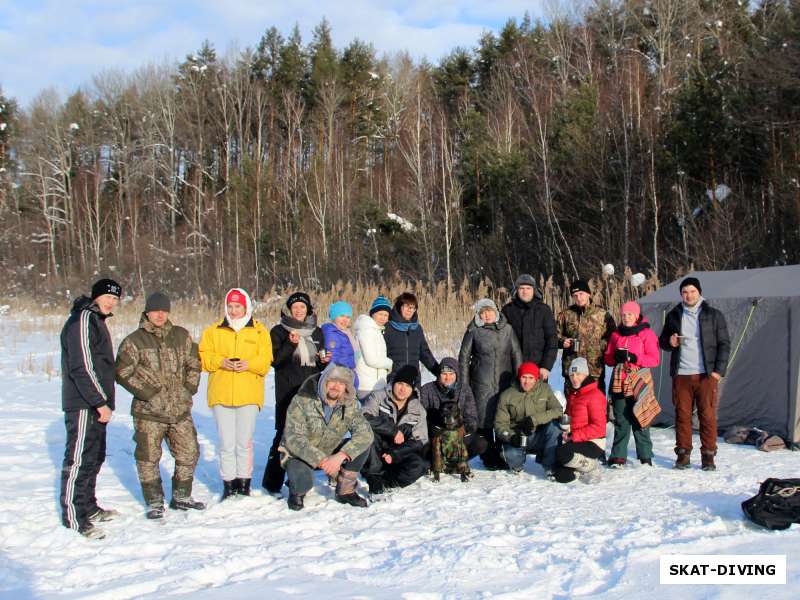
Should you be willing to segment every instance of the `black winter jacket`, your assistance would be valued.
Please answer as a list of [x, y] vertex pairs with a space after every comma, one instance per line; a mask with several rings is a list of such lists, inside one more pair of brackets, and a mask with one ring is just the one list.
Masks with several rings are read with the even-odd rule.
[[62, 408], [66, 413], [106, 405], [111, 409], [115, 409], [115, 361], [112, 341], [105, 320], [109, 315], [103, 315], [90, 298], [83, 296], [75, 300], [70, 314], [61, 332]]
[[[710, 374], [715, 372], [722, 376], [726, 375], [730, 351], [730, 340], [725, 318], [722, 312], [709, 305], [707, 301], [703, 300], [699, 316], [701, 345], [706, 373]], [[676, 376], [680, 363], [680, 346], [673, 348], [670, 344], [670, 337], [674, 334], [681, 335], [681, 329], [683, 306], [680, 302], [667, 313], [663, 329], [659, 337], [659, 344], [662, 349], [670, 353], [670, 376]]]
[[[428, 346], [422, 326], [417, 323], [417, 316], [416, 311], [410, 321], [406, 321], [394, 308], [390, 312], [390, 322], [385, 326], [384, 335], [388, 357], [393, 360], [392, 370], [386, 380], [391, 381], [395, 373], [402, 367], [410, 364], [418, 369], [420, 360], [428, 370], [436, 376], [438, 369], [438, 362]], [[400, 327], [406, 328], [407, 332], [400, 330], [393, 323]], [[408, 326], [409, 323], [417, 325]]]
[[[297, 346], [289, 341], [289, 331], [279, 323], [270, 330], [270, 336], [272, 345], [273, 357], [272, 367], [275, 371], [275, 390], [276, 406], [288, 405], [299, 390], [300, 386], [307, 378], [320, 372], [324, 369], [324, 365], [318, 361], [315, 366], [301, 366], [299, 360], [293, 355]], [[322, 331], [319, 327], [315, 327], [311, 337], [315, 344], [318, 351], [324, 348], [324, 337]]]
[[[431, 431], [432, 420], [438, 418], [438, 413], [443, 403], [457, 401], [463, 420], [466, 434], [474, 433], [478, 427], [477, 403], [469, 385], [462, 385], [458, 378], [452, 389], [446, 390], [436, 381], [429, 382], [422, 386], [420, 393], [420, 400], [428, 415], [429, 429], [429, 438]], [[448, 366], [459, 374], [459, 365], [457, 360], [450, 358], [445, 358], [440, 363], [441, 367]]]
[[501, 311], [515, 332], [520, 345], [524, 362], [534, 362], [540, 367], [551, 371], [556, 359], [558, 350], [558, 339], [555, 319], [551, 309], [536, 297], [530, 302], [523, 302], [515, 295], [511, 302], [505, 305]]

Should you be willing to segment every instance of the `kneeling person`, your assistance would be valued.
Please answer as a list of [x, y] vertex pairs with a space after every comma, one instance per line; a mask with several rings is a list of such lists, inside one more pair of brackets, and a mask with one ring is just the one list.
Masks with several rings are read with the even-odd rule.
[[191, 494], [195, 468], [199, 457], [198, 440], [191, 413], [194, 395], [198, 388], [201, 370], [197, 346], [186, 329], [173, 325], [169, 319], [170, 299], [162, 293], [157, 292], [148, 296], [138, 329], [122, 341], [116, 359], [116, 381], [134, 396], [131, 408], [134, 423], [135, 455], [138, 474], [147, 508], [147, 518], [160, 519], [164, 513], [164, 498], [159, 466], [162, 442], [165, 438], [175, 461], [170, 508], [179, 510], [204, 509], [206, 505], [192, 499]]
[[353, 371], [347, 367], [331, 363], [322, 373], [308, 377], [292, 400], [287, 412], [287, 418], [279, 451], [282, 455], [282, 465], [287, 474], [290, 493], [287, 504], [291, 510], [300, 510], [304, 508], [304, 496], [313, 486], [313, 471], [318, 468], [324, 470], [328, 476], [337, 478], [335, 498], [340, 503], [366, 508], [367, 503], [356, 491], [358, 474], [366, 462], [373, 439], [372, 430], [363, 415], [356, 397]]
[[562, 406], [547, 383], [540, 380], [540, 369], [535, 363], [525, 362], [519, 368], [517, 374], [517, 383], [501, 394], [495, 419], [495, 435], [502, 443], [503, 456], [511, 471], [518, 472], [522, 470], [526, 459], [526, 454], [536, 454], [537, 462], [541, 463], [548, 478], [552, 477], [552, 472], [555, 465], [555, 453], [561, 431], [558, 421], [562, 414]]
[[373, 392], [368, 396], [364, 406], [364, 414], [374, 433], [375, 440], [369, 461], [364, 470], [372, 494], [381, 494], [385, 487], [405, 487], [419, 479], [428, 470], [428, 463], [422, 456], [428, 437], [426, 412], [415, 392], [419, 373], [417, 368], [407, 364], [399, 369], [392, 380], [391, 387]]

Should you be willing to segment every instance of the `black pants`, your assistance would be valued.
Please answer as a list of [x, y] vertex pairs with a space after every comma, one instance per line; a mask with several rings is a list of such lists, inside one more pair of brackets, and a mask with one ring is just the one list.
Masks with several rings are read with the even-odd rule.
[[271, 493], [279, 493], [284, 483], [285, 472], [280, 462], [280, 454], [278, 450], [283, 434], [288, 409], [292, 396], [285, 402], [276, 403], [275, 412], [275, 435], [268, 455], [268, 459], [262, 480], [262, 487]]
[[[379, 477], [386, 487], [405, 487], [412, 484], [425, 474], [429, 467], [429, 462], [420, 453], [414, 452], [406, 453], [399, 459], [388, 464], [383, 461], [380, 451], [374, 443], [369, 453], [369, 457], [361, 472], [369, 479]], [[418, 451], [424, 452], [424, 447]]]
[[88, 526], [88, 517], [98, 510], [95, 491], [97, 476], [105, 459], [106, 449], [106, 424], [98, 422], [98, 412], [92, 408], [64, 413], [67, 438], [61, 476], [61, 489], [60, 500], [62, 511], [62, 521], [65, 527], [80, 530]]
[[554, 470], [554, 475], [557, 481], [561, 483], [567, 483], [572, 481], [577, 477], [575, 469], [564, 466], [572, 460], [575, 454], [580, 454], [591, 459], [598, 459], [605, 456], [604, 450], [592, 441], [585, 442], [569, 442], [560, 446], [556, 450], [556, 467]]
[[[285, 470], [288, 476], [288, 484], [291, 494], [304, 495], [313, 488], [313, 471], [319, 467], [311, 467], [309, 464], [297, 458], [291, 457], [285, 462]], [[363, 468], [369, 456], [369, 450], [366, 451], [349, 461], [343, 462], [340, 468], [344, 470], [360, 472]], [[330, 454], [335, 454], [344, 443], [339, 447]]]

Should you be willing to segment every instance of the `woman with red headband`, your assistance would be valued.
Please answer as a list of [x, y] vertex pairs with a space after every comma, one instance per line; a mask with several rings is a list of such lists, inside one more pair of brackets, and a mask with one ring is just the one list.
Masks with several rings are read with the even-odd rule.
[[247, 293], [240, 288], [233, 288], [225, 295], [225, 316], [218, 322], [207, 328], [202, 334], [199, 350], [203, 370], [209, 372], [208, 393], [208, 404], [214, 414], [218, 426], [220, 470], [224, 486], [223, 499], [235, 494], [250, 495], [250, 486], [253, 464], [253, 437], [257, 416], [264, 403], [264, 380], [272, 361], [272, 347], [269, 333], [263, 324], [252, 318], [252, 302]]

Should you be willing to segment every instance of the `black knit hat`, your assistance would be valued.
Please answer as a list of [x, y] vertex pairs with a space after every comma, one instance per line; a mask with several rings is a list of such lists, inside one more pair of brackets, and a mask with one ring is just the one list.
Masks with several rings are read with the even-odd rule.
[[164, 293], [159, 291], [151, 294], [147, 297], [144, 310], [145, 313], [155, 311], [159, 311], [170, 312], [171, 308], [170, 298]]
[[583, 292], [591, 294], [591, 290], [587, 282], [578, 278], [577, 280], [573, 281], [570, 287], [570, 294], [573, 295], [578, 292]]
[[110, 294], [116, 296], [117, 298], [121, 297], [122, 288], [120, 284], [111, 279], [100, 279], [93, 284], [91, 291], [91, 299], [93, 300], [105, 294]]
[[292, 305], [298, 302], [301, 302], [305, 304], [307, 308], [309, 314], [313, 312], [313, 306], [309, 295], [303, 292], [297, 292], [292, 293], [287, 299], [286, 306], [291, 310]]
[[416, 387], [419, 377], [419, 372], [417, 368], [412, 365], [405, 365], [396, 372], [392, 380], [392, 385], [399, 382], [405, 383], [414, 388]]
[[693, 286], [697, 289], [700, 294], [702, 294], [702, 289], [698, 278], [692, 277], [687, 277], [681, 281], [680, 286], [680, 290], [682, 293], [683, 288], [687, 286]]

